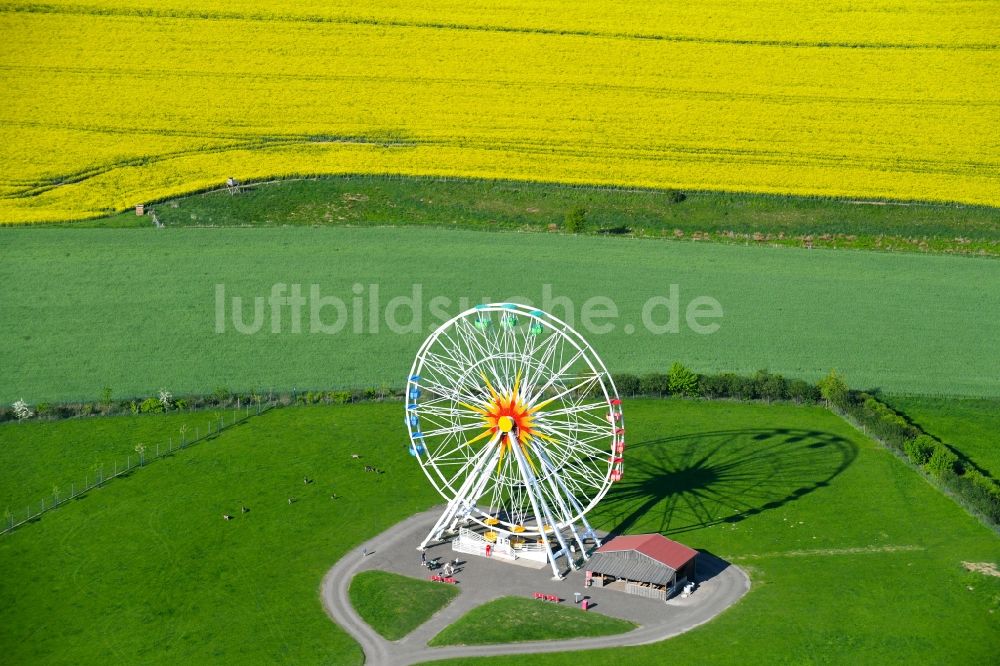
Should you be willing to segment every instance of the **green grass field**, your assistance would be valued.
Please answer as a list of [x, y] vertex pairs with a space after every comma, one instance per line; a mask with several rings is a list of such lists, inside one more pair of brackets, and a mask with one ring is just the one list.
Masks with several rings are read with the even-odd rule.
[[[0, 539], [0, 651], [8, 663], [361, 663], [361, 652], [323, 613], [317, 592], [322, 576], [342, 555], [354, 555], [366, 539], [438, 500], [404, 448], [399, 403], [373, 403], [347, 406], [278, 409], [91, 493]], [[674, 660], [727, 663], [749, 659], [763, 663], [816, 661], [864, 662], [987, 663], [995, 653], [1000, 607], [1000, 580], [964, 570], [961, 562], [998, 562], [998, 538], [887, 452], [822, 408], [673, 400], [626, 401], [631, 443], [626, 476], [594, 513], [595, 527], [660, 532], [739, 563], [754, 578], [751, 594], [721, 617], [668, 643], [603, 653], [587, 659], [628, 659], [637, 664], [661, 664], [665, 649]], [[42, 434], [62, 424], [44, 423], [30, 431], [15, 424], [0, 425], [0, 447], [80, 448], [85, 432], [73, 444]], [[77, 461], [51, 452], [52, 475], [73, 476]], [[578, 663], [580, 655], [532, 656], [542, 664]], [[0, 467], [0, 487], [10, 486], [20, 471], [14, 465]], [[100, 418], [77, 422], [94, 428], [93, 439], [105, 439]], [[386, 474], [366, 475], [360, 467], [375, 462]], [[229, 523], [220, 519], [225, 510], [238, 516]], [[252, 510], [239, 515], [241, 502]], [[316, 480], [304, 487], [304, 474]]]
[[[760, 368], [813, 380], [836, 366], [853, 386], [900, 392], [1000, 396], [1000, 355], [996, 355], [995, 313], [1000, 310], [1000, 264], [991, 259], [659, 242], [655, 240], [402, 228], [147, 229], [149, 230], [4, 229], [0, 276], [0, 298], [6, 314], [0, 320], [0, 402], [75, 399], [98, 396], [102, 386], [111, 386], [116, 396], [150, 395], [162, 386], [175, 393], [210, 392], [222, 384], [230, 389], [400, 385], [422, 340], [443, 315], [486, 299], [529, 300], [562, 317], [568, 301], [575, 312], [574, 323], [616, 372], [663, 370], [677, 359], [699, 371], [733, 371], [749, 374]], [[304, 299], [316, 283], [319, 296], [343, 301], [343, 316], [331, 305], [319, 312], [323, 325], [343, 327], [335, 334], [311, 333], [311, 307], [303, 306], [294, 331], [290, 307], [280, 309], [276, 334], [267, 300], [276, 283], [301, 284]], [[420, 289], [420, 331], [390, 333], [385, 316], [394, 298], [413, 296]], [[699, 296], [717, 299], [723, 313], [717, 333], [700, 335], [686, 324], [686, 311]], [[653, 334], [643, 324], [643, 308], [655, 296], [677, 303], [677, 332]], [[595, 297], [611, 298], [619, 318], [591, 320], [614, 330], [603, 334], [580, 321], [584, 307], [601, 308]], [[254, 298], [260, 298], [260, 330], [251, 336], [236, 332], [231, 298], [243, 297], [243, 324], [254, 324]], [[672, 315], [665, 304], [648, 313], [656, 325], [666, 324]], [[217, 333], [217, 284], [224, 287], [222, 333]], [[404, 331], [411, 324], [411, 310], [404, 305], [394, 313]]]
[[49, 421], [28, 421], [18, 424], [12, 423], [1, 431], [0, 466], [18, 472], [8, 476], [0, 486], [0, 510], [7, 508], [23, 514], [28, 503], [37, 511], [41, 500], [52, 500], [53, 486], [58, 487], [62, 496], [68, 496], [74, 484], [80, 489], [88, 479], [93, 480], [98, 466], [103, 466], [103, 476], [110, 476], [115, 468], [115, 460], [123, 469], [130, 455], [134, 463], [137, 456], [136, 444], [147, 444], [147, 458], [152, 458], [158, 444], [166, 451], [172, 438], [172, 446], [177, 446], [181, 437], [179, 429], [186, 425], [190, 432], [185, 439], [192, 440], [198, 427], [203, 434], [214, 412], [134, 416], [125, 416]]
[[893, 407], [907, 416], [927, 432], [960, 451], [995, 479], [1000, 479], [1000, 400], [948, 399], [944, 398], [909, 396], [889, 396], [888, 400]]
[[592, 612], [586, 613], [574, 607], [557, 606], [549, 602], [513, 597], [504, 597], [473, 609], [432, 638], [428, 644], [432, 646], [489, 644], [600, 636], [624, 633], [636, 627], [630, 622]]
[[[814, 247], [862, 248], [902, 251], [1000, 254], [1000, 208], [930, 204], [861, 203], [831, 199], [706, 192], [688, 193], [683, 201], [672, 200], [669, 191], [576, 187], [557, 184], [402, 177], [355, 176], [298, 181], [284, 181], [250, 187], [235, 197], [224, 191], [174, 199], [154, 206], [157, 220], [168, 226], [211, 226], [416, 225], [470, 229], [547, 231], [551, 225], [562, 226], [566, 212], [579, 206], [586, 210], [586, 231], [689, 238], [696, 234], [718, 242], [745, 243], [756, 233], [766, 236], [754, 242], [802, 247], [808, 235]], [[109, 218], [70, 224], [91, 227], [151, 226], [151, 219], [130, 212]]]
[[460, 593], [457, 588], [382, 571], [365, 571], [358, 574], [352, 579], [349, 589], [351, 603], [362, 618], [381, 635], [390, 640], [399, 640], [422, 624]]

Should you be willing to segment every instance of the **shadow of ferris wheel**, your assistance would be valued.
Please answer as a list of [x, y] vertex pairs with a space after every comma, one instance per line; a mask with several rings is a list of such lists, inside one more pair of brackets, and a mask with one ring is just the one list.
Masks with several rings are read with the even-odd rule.
[[834, 434], [815, 430], [777, 428], [709, 431], [675, 435], [630, 445], [626, 453], [624, 479], [615, 485], [595, 511], [595, 523], [610, 527], [612, 536], [636, 529], [668, 535], [679, 534], [717, 524], [738, 522], [763, 512], [781, 507], [827, 485], [854, 461], [858, 449], [851, 441]]

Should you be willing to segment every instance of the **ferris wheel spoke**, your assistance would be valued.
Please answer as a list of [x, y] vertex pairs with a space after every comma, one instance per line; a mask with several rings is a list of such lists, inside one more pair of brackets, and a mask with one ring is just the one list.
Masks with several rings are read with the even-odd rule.
[[607, 409], [606, 403], [601, 402], [599, 403], [591, 403], [576, 405], [572, 405], [553, 410], [545, 410], [544, 415], [545, 419], [555, 418], [566, 415], [574, 414], [578, 414], [582, 412], [588, 412], [595, 409]]
[[538, 372], [538, 377], [530, 377], [526, 378], [526, 391], [534, 386], [543, 369], [549, 369], [556, 350], [561, 342], [561, 337], [550, 330], [541, 341], [532, 343], [529, 357], [533, 359], [537, 362]]
[[460, 425], [451, 425], [453, 426], [439, 428], [423, 433], [425, 438], [430, 437], [453, 434], [462, 433], [472, 430], [483, 430], [484, 428], [483, 423], [472, 423], [474, 424]]
[[[544, 385], [534, 393], [528, 402], [531, 404], [535, 404], [545, 391], [547, 389], [557, 382], [557, 378], [565, 372], [566, 366], [564, 366], [564, 369], [557, 373]], [[588, 377], [577, 384], [571, 389], [566, 389], [558, 393], [557, 397], [568, 394], [570, 390], [574, 390], [589, 383], [593, 383], [599, 379], [597, 375], [593, 375]], [[581, 357], [583, 353], [581, 350], [575, 358]]]

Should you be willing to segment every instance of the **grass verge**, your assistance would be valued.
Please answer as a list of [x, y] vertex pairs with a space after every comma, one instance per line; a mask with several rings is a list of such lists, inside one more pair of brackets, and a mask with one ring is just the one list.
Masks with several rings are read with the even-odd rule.
[[351, 582], [349, 592], [351, 603], [364, 620], [381, 635], [390, 640], [401, 639], [426, 621], [435, 613], [450, 603], [460, 593], [457, 588], [381, 571], [365, 571], [356, 575]]
[[[154, 206], [156, 218], [167, 226], [220, 226], [409, 225], [491, 230], [548, 231], [563, 228], [568, 211], [582, 209], [585, 233], [667, 237], [672, 239], [802, 247], [829, 247], [894, 251], [1000, 255], [1000, 208], [941, 204], [846, 201], [834, 199], [717, 192], [679, 193], [668, 190], [582, 187], [548, 183], [408, 177], [348, 176], [274, 182], [249, 187], [236, 196], [220, 191], [173, 199]], [[152, 226], [151, 218], [129, 212], [98, 220], [70, 223], [74, 226], [99, 227]]]
[[575, 607], [558, 606], [549, 602], [513, 597], [504, 597], [473, 609], [432, 638], [428, 644], [432, 646], [493, 644], [517, 642], [555, 640], [583, 637], [603, 636], [624, 633], [635, 628], [634, 623], [593, 612], [584, 612]]

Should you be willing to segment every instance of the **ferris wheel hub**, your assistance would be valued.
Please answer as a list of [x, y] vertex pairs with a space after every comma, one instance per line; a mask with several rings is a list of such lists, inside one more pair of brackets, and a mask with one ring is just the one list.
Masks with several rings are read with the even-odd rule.
[[507, 433], [511, 431], [514, 427], [515, 423], [513, 419], [509, 416], [504, 415], [506, 416], [502, 416], [498, 419], [497, 426], [501, 432]]

